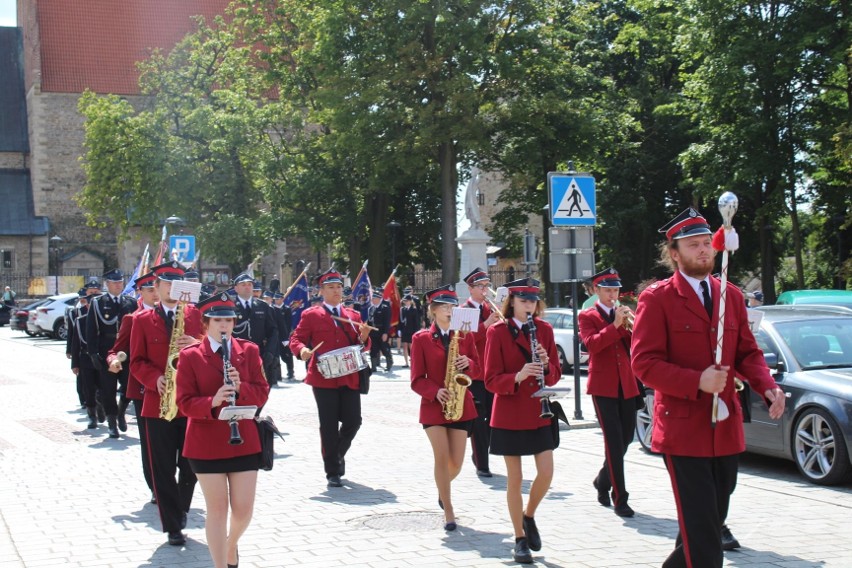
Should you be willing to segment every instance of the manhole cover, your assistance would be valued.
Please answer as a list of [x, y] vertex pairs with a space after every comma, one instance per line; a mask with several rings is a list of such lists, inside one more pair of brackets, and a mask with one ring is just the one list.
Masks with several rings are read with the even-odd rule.
[[366, 517], [362, 517], [351, 520], [350, 522], [366, 528], [378, 530], [409, 531], [432, 531], [443, 528], [444, 522], [443, 515], [439, 513], [434, 513], [422, 511], [420, 512], [409, 512], [373, 515]]

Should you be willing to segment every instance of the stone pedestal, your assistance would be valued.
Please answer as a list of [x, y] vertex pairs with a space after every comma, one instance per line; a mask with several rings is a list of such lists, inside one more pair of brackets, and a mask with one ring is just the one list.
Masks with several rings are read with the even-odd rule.
[[[472, 271], [474, 268], [479, 267], [486, 271], [488, 270], [486, 249], [487, 245], [490, 240], [490, 236], [482, 229], [468, 229], [455, 240], [461, 245], [460, 266], [460, 278], [462, 278]], [[467, 284], [461, 280], [456, 285], [456, 289], [461, 303], [469, 297]]]

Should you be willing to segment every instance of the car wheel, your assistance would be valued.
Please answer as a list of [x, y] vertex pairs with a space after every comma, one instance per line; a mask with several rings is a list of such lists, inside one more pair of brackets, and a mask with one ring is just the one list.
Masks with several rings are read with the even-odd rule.
[[35, 336], [35, 334], [27, 329], [26, 329], [24, 330], [23, 330], [27, 335], [31, 337]]
[[558, 356], [562, 374], [568, 374], [573, 371], [572, 366], [568, 364], [567, 358], [564, 351], [561, 347], [557, 345]]
[[65, 321], [65, 318], [59, 318], [54, 325], [53, 338], [65, 341], [67, 338], [67, 329]]
[[834, 419], [824, 409], [812, 407], [805, 410], [798, 418], [793, 433], [793, 441], [794, 459], [799, 470], [808, 481], [822, 485], [833, 485], [845, 480], [849, 476], [850, 470], [849, 456], [841, 430]]
[[645, 395], [645, 407], [637, 411], [636, 420], [636, 436], [643, 449], [651, 453], [656, 453], [651, 450], [652, 441], [653, 421], [653, 415], [654, 395], [652, 391]]

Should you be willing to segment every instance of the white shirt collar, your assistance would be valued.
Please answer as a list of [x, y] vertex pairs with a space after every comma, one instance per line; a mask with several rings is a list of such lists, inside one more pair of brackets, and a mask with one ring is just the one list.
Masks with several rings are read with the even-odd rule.
[[687, 281], [696, 293], [699, 299], [703, 302], [703, 293], [700, 284], [702, 282], [707, 282], [708, 286], [708, 290], [713, 290], [710, 286], [709, 276], [701, 280], [689, 276], [680, 271], [681, 276]]
[[[207, 337], [211, 347], [212, 352], [216, 352], [221, 346], [221, 342], [215, 339], [208, 334]], [[228, 351], [230, 354], [232, 345], [232, 340], [229, 340], [228, 343], [229, 350]]]
[[605, 305], [599, 301], [596, 301], [595, 304], [601, 308], [605, 313], [610, 314], [611, 314], [614, 308], [610, 308]]
[[335, 308], [336, 310], [337, 308], [338, 314], [342, 313], [341, 305], [339, 304], [335, 306], [333, 306], [325, 302], [323, 302], [323, 304], [328, 310], [333, 312]]
[[143, 302], [142, 305], [142, 309], [145, 310], [149, 310], [154, 308], [154, 306], [149, 305]]
[[515, 317], [512, 318], [516, 325], [518, 329], [522, 329], [522, 326], [527, 322], [523, 322], [518, 319]]
[[479, 309], [479, 308], [482, 304], [475, 301], [471, 298], [468, 298], [468, 301], [474, 308]]

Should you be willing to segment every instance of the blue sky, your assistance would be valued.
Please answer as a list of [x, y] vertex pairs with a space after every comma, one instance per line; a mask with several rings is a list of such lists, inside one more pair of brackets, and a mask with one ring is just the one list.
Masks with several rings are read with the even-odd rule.
[[0, 0], [0, 26], [16, 26], [16, 0]]

